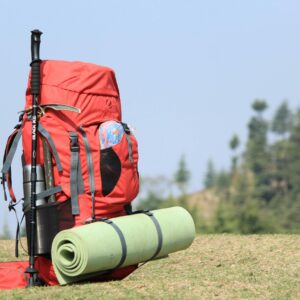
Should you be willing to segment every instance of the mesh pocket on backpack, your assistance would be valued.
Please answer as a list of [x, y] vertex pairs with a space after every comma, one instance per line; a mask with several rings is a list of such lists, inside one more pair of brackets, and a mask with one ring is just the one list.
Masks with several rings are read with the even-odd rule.
[[135, 198], [138, 192], [139, 184], [137, 167], [138, 157], [137, 142], [134, 136], [130, 133], [124, 133], [120, 141], [116, 144], [110, 147], [101, 150], [100, 168], [102, 187], [102, 194], [105, 198], [107, 204], [118, 205], [129, 203]]
[[112, 191], [116, 185], [121, 175], [121, 162], [118, 156], [112, 148], [109, 148], [101, 150], [101, 161], [100, 168], [102, 183], [102, 192], [103, 196], [107, 196], [108, 194], [112, 192]]

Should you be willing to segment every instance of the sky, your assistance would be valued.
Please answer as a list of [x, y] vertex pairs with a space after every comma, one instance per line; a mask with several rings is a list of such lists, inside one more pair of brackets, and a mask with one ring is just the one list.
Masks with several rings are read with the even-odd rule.
[[[72, 1], [32, 1], [0, 0], [0, 32], [1, 36], [0, 59], [1, 72], [0, 77], [1, 94], [0, 101], [0, 156], [2, 157], [7, 138], [19, 118], [17, 112], [23, 109], [30, 59], [30, 31], [37, 28], [42, 31], [41, 58], [84, 61], [111, 67], [115, 70], [121, 94], [123, 120], [136, 128], [140, 154], [139, 169], [142, 176], [164, 175], [172, 178], [181, 155], [185, 155], [187, 166], [191, 172], [190, 192], [201, 190], [208, 160], [212, 159], [218, 169], [229, 167], [231, 154], [228, 143], [233, 134], [237, 134], [243, 144], [247, 138], [247, 123], [251, 115], [251, 104], [255, 98], [266, 99], [269, 105], [267, 116], [271, 117], [275, 109], [284, 99], [288, 99], [290, 106], [294, 108], [300, 107], [300, 32], [300, 1], [283, 0], [213, 1], [172, 0], [124, 1], [119, 0], [103, 1], [98, 0]], [[22, 197], [21, 161], [19, 150], [13, 166], [15, 188], [18, 198]], [[14, 215], [7, 215], [7, 206], [0, 192], [0, 229], [5, 219], [14, 228]]]

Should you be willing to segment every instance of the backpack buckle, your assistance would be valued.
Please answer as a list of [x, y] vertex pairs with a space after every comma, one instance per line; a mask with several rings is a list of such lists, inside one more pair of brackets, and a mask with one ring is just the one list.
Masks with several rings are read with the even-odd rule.
[[70, 148], [71, 152], [79, 152], [78, 137], [78, 136], [76, 132], [70, 132], [69, 136], [70, 138]]

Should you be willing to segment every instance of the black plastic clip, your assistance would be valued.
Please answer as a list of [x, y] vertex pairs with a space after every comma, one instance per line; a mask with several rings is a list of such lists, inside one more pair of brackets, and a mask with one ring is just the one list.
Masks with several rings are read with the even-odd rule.
[[79, 148], [80, 150], [78, 143], [78, 135], [75, 133], [70, 133], [70, 148], [71, 152], [79, 152]]
[[84, 221], [83, 224], [90, 224], [96, 222], [104, 222], [108, 224], [114, 223], [110, 220], [110, 219], [106, 217], [101, 217], [103, 218], [89, 218]]

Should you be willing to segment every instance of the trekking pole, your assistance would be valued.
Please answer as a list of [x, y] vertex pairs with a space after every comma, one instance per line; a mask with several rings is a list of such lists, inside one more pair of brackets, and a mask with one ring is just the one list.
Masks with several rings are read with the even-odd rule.
[[40, 64], [41, 62], [39, 53], [40, 45], [40, 37], [42, 33], [38, 30], [32, 30], [31, 33], [31, 51], [32, 61], [30, 65], [31, 67], [31, 83], [32, 105], [32, 142], [31, 165], [31, 197], [30, 220], [30, 228], [29, 237], [30, 241], [29, 250], [29, 265], [25, 272], [30, 275], [29, 282], [29, 287], [31, 287], [39, 284], [37, 277], [37, 271], [34, 264], [35, 262], [35, 255], [36, 233], [36, 182], [37, 178], [36, 167], [37, 137], [38, 119], [38, 103], [40, 92]]

